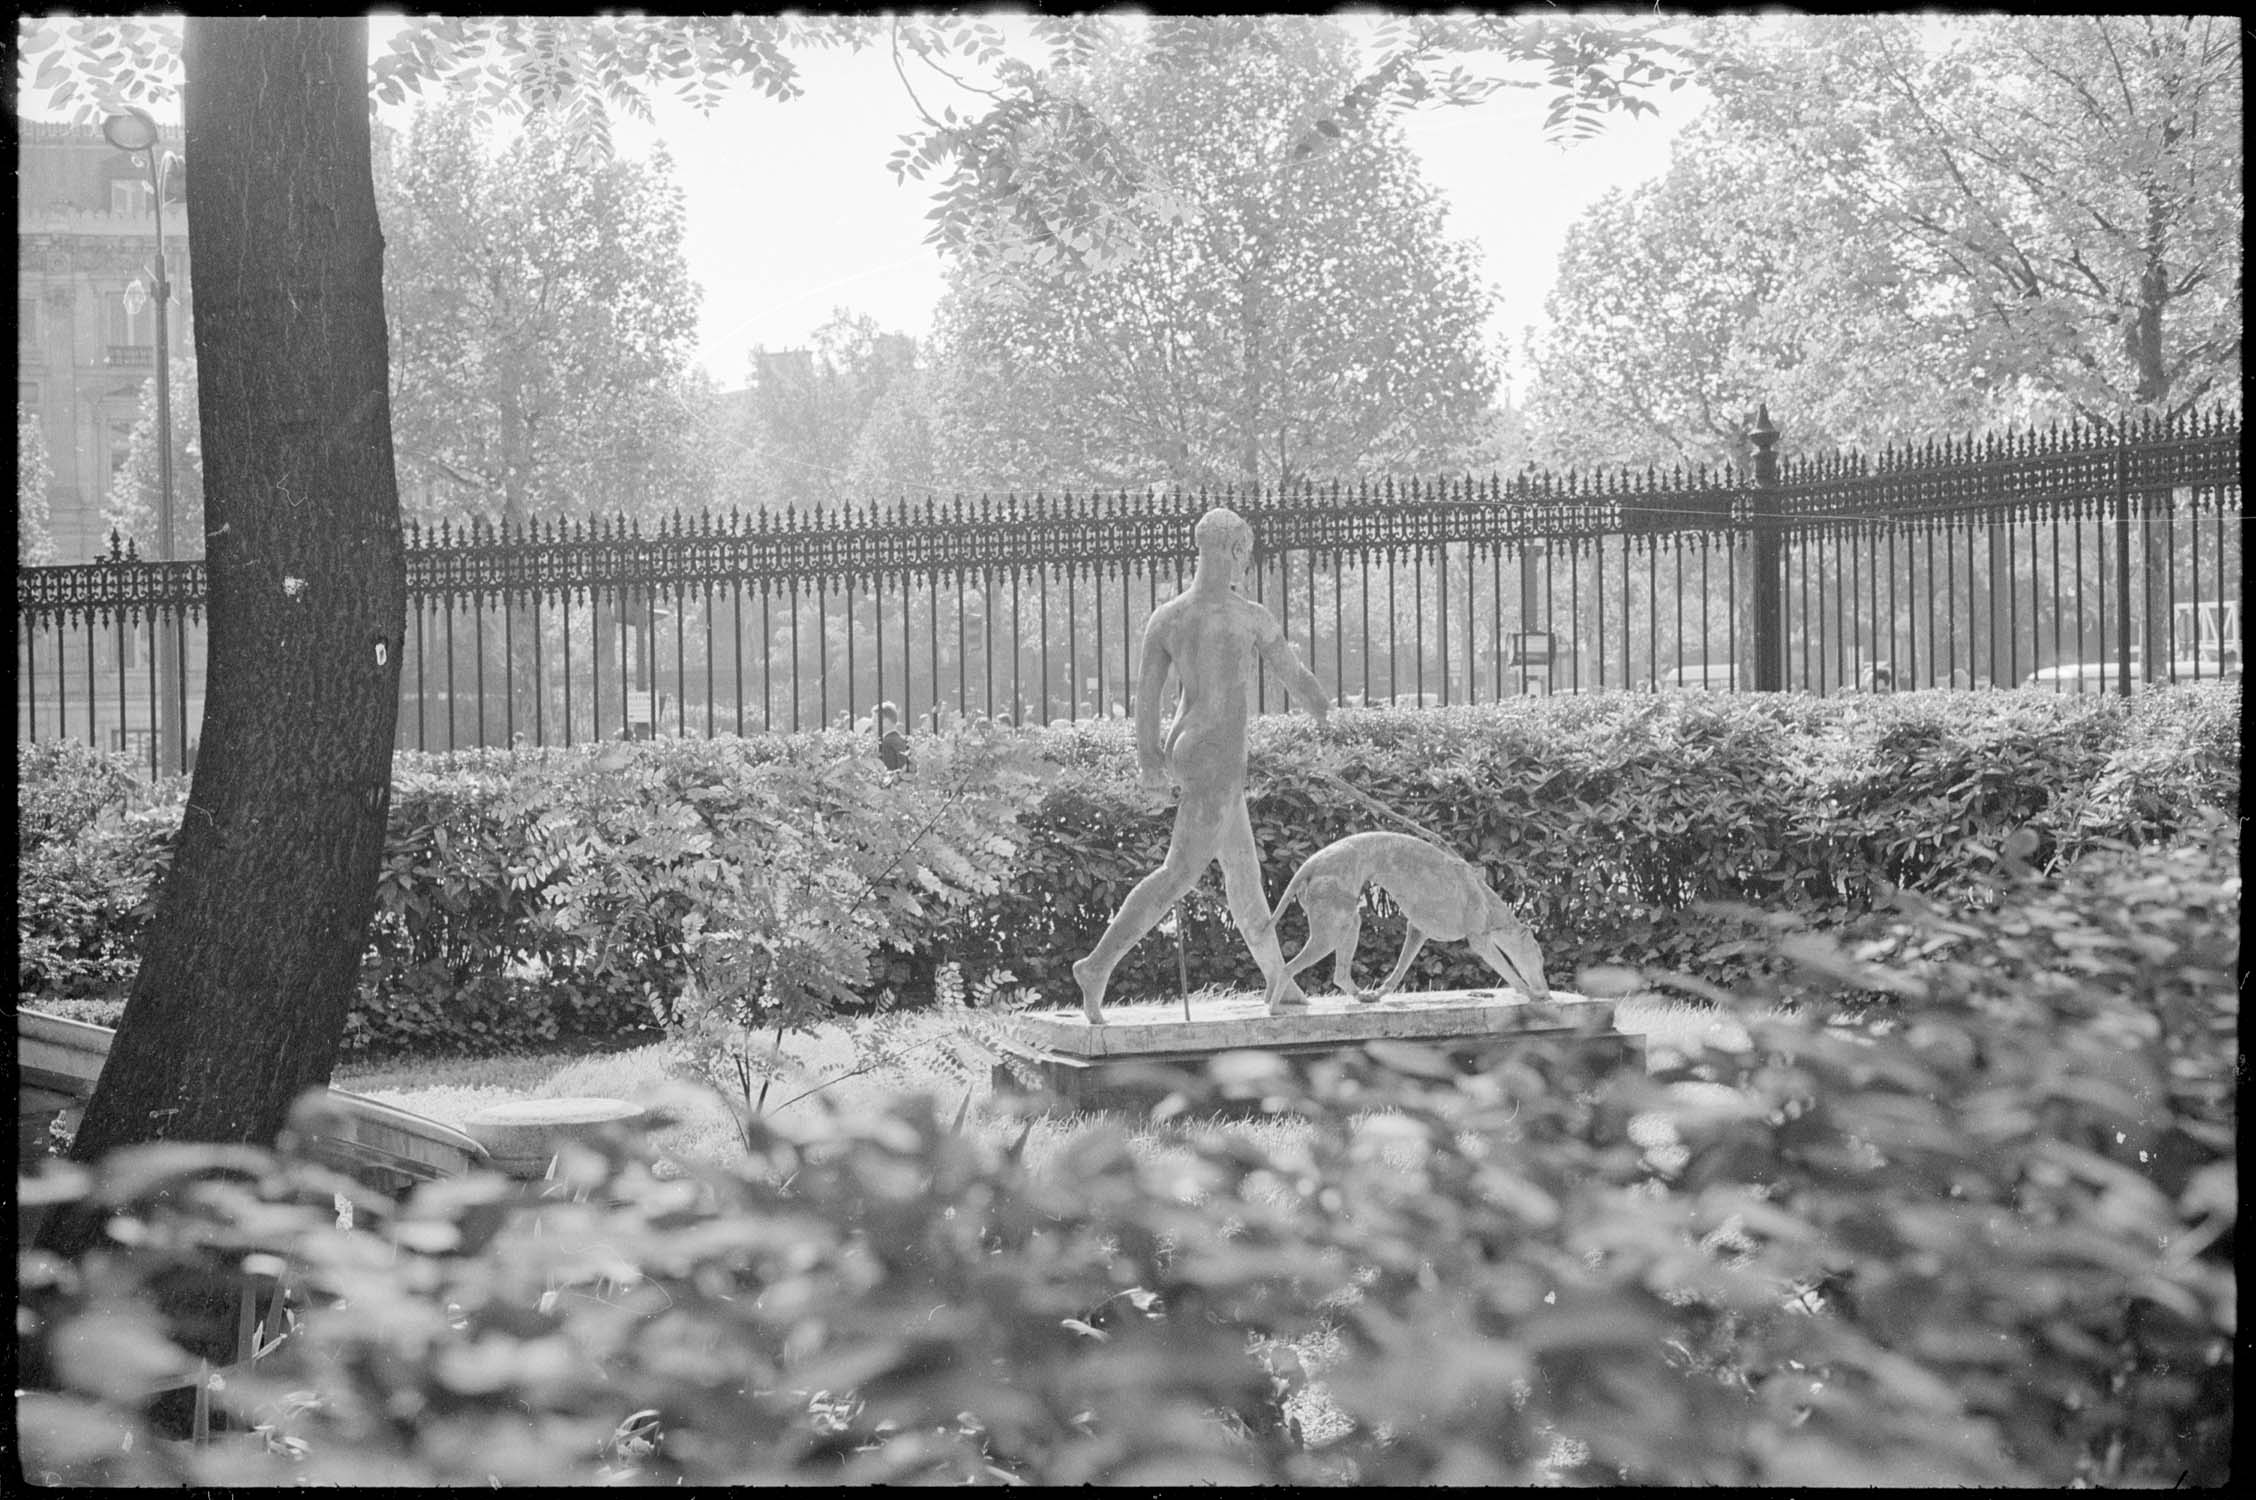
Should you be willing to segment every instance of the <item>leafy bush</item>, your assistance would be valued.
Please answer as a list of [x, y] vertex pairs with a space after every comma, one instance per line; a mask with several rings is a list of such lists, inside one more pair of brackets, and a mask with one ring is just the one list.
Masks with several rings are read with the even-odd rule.
[[[19, 877], [18, 882], [19, 993], [29, 1000], [121, 1000], [137, 969], [140, 937], [158, 879], [169, 864], [169, 836], [178, 814], [147, 811], [146, 794], [126, 757], [101, 753], [72, 740], [18, 744]], [[164, 790], [177, 793], [177, 780]]]
[[[1697, 1059], [1702, 1078], [1590, 1077], [1568, 1054], [1533, 1044], [1468, 1077], [1425, 1048], [1382, 1044], [1297, 1082], [1277, 1059], [1235, 1053], [1183, 1089], [1184, 1114], [1235, 1098], [1300, 1122], [1298, 1130], [1134, 1138], [1099, 1123], [1031, 1171], [1009, 1141], [951, 1130], [932, 1100], [748, 1121], [748, 1161], [661, 1179], [634, 1144], [566, 1153], [551, 1184], [453, 1180], [388, 1206], [356, 1190], [355, 1228], [338, 1228], [329, 1179], [288, 1158], [159, 1147], [33, 1181], [27, 1203], [100, 1198], [128, 1222], [77, 1265], [23, 1257], [21, 1440], [26, 1471], [48, 1483], [723, 1483], [871, 1481], [1848, 1484], [2223, 1483], [2231, 1441], [2237, 831], [2223, 820], [2189, 829], [2183, 847], [2098, 852], [2054, 884], [2009, 865], [1984, 909], [1944, 912], [1913, 899], [1875, 917], [1859, 951], [1806, 931], [1785, 942], [1794, 974], [1731, 1002], [1750, 1040]], [[255, 1366], [230, 1368], [211, 1399], [254, 1437], [205, 1449], [153, 1441], [138, 1391], [237, 1322], [203, 1333], [154, 1311], [185, 1286], [280, 1274], [288, 1289], [252, 1313], [282, 1340]], [[1827, 990], [1893, 987], [1903, 1011], [1839, 1008]]]
[[160, 810], [128, 813], [118, 826], [87, 826], [68, 838], [43, 842], [20, 852], [18, 885], [19, 995], [46, 1000], [122, 1000], [138, 968], [141, 936], [151, 912], [160, 879], [170, 863], [170, 841], [178, 814]]
[[136, 788], [131, 764], [125, 757], [100, 753], [74, 740], [49, 740], [18, 744], [18, 792], [19, 856], [46, 845], [73, 840], [93, 826], [104, 812], [124, 804]]
[[351, 1039], [363, 1047], [514, 1046], [570, 1035], [614, 1035], [667, 1023], [679, 1007], [720, 1010], [736, 1025], [795, 1028], [889, 986], [928, 985], [932, 962], [915, 951], [935, 909], [989, 888], [1012, 852], [1012, 824], [1036, 773], [1011, 741], [972, 733], [927, 746], [912, 777], [887, 774], [850, 735], [817, 734], [772, 741], [721, 739], [410, 760], [400, 773], [367, 978], [370, 1000], [355, 1014]]
[[[1832, 701], [1795, 696], [1617, 695], [1441, 710], [1339, 712], [1325, 737], [1304, 719], [1268, 718], [1254, 724], [1249, 798], [1269, 891], [1280, 892], [1302, 860], [1332, 839], [1376, 827], [1422, 832], [1480, 864], [1493, 887], [1531, 920], [1555, 977], [1615, 962], [1691, 972], [1717, 984], [1744, 977], [1762, 950], [1740, 917], [1715, 910], [1718, 901], [1840, 925], [1902, 886], [1949, 898], [1977, 893], [2004, 840], [2022, 829], [2039, 836], [2039, 859], [2067, 860], [2106, 840], [2166, 840], [2202, 807], [2237, 807], [2239, 687], [2233, 683], [2153, 693], [2136, 700], [1926, 693]], [[994, 901], [971, 907], [950, 947], [971, 967], [990, 960], [1069, 994], [1068, 965], [1090, 948], [1129, 888], [1163, 858], [1173, 809], [1148, 807], [1135, 791], [1132, 737], [1123, 725], [1037, 733], [1037, 744], [1065, 768], [1031, 815], [1022, 862]], [[1228, 917], [1216, 871], [1182, 904], [1191, 983], [1258, 987], [1260, 976]], [[1427, 988], [1490, 986], [1495, 979], [1461, 944], [1429, 944], [1405, 984]], [[1118, 994], [1171, 995], [1177, 985], [1172, 941], [1140, 944], [1115, 975]], [[1366, 925], [1366, 951], [1389, 952], [1402, 924], [1391, 912]], [[1286, 916], [1286, 951], [1297, 947], [1301, 917]]]
[[[1679, 1117], [1689, 1154], [1668, 1176], [1672, 1193], [1704, 1204], [1743, 1199], [1751, 1251], [1813, 1287], [1828, 1315], [1943, 1383], [2049, 1483], [2153, 1478], [2221, 1484], [2232, 1445], [2238, 937], [2240, 892], [2238, 823], [2210, 812], [2170, 847], [2104, 849], [2051, 879], [2011, 857], [1993, 878], [1994, 902], [1968, 912], [1907, 893], [1856, 950], [1809, 933], [1788, 940], [1803, 1005], [1792, 1019], [1751, 1020], [1748, 1050], [1708, 1058], [1707, 1075], [1769, 1106]], [[1897, 995], [1901, 1013], [1838, 1008], [1824, 997], [1878, 989]], [[1759, 1352], [1764, 1335], [1742, 1340], [1740, 1359], [1775, 1370], [1779, 1359]]]
[[78, 999], [43, 997], [22, 1000], [21, 1009], [60, 1016], [65, 1019], [112, 1028], [118, 1025], [125, 1006], [124, 999], [82, 998]]

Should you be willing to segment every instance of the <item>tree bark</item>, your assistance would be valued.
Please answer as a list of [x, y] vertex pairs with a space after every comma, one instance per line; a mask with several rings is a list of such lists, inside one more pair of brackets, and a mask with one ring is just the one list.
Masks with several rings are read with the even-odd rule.
[[[199, 756], [178, 841], [121, 1025], [72, 1149], [78, 1160], [153, 1141], [271, 1143], [297, 1094], [327, 1082], [356, 984], [385, 839], [404, 623], [404, 556], [391, 441], [380, 234], [371, 178], [365, 17], [188, 18], [184, 43], [186, 142], [196, 181], [189, 216], [198, 261], [196, 337], [210, 528], [208, 695]], [[96, 1226], [57, 1218], [51, 1246], [84, 1244]]]

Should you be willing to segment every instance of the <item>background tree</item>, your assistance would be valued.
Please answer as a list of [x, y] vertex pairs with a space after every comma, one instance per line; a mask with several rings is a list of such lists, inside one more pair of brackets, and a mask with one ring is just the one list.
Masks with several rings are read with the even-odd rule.
[[[1780, 419], [1788, 455], [1880, 447], [2075, 414], [2107, 420], [2135, 410], [2178, 412], [2238, 380], [2241, 106], [2237, 35], [2221, 20], [2152, 17], [1987, 17], [1963, 21], [1890, 16], [1714, 23], [1716, 108], [1681, 134], [1665, 177], [1601, 201], [1569, 235], [1545, 333], [1532, 343], [1538, 452], [1549, 461], [1588, 465], [1746, 462], [1746, 415], [1761, 401]], [[1945, 605], [1975, 623], [1993, 676], [2009, 674], [2014, 593], [2043, 609], [2051, 574], [1989, 527], [1987, 570], [1964, 569]], [[2169, 495], [2143, 497], [2146, 567], [2155, 575], [2143, 639], [2162, 640], [2168, 569], [2189, 566], [2187, 527], [2168, 525]], [[2147, 651], [2146, 671], [2163, 672], [2163, 651]], [[2098, 569], [2095, 536], [2082, 565]]]
[[[1048, 60], [1044, 69], [1004, 55], [1002, 32], [982, 17], [891, 18], [852, 40], [886, 42], [926, 128], [907, 136], [889, 165], [904, 180], [941, 171], [928, 242], [943, 248], [975, 293], [1016, 287], [1030, 266], [1098, 270], [1141, 254], [1148, 224], [1167, 221], [1180, 205], [1174, 186], [1126, 145], [1114, 120], [1092, 106], [1078, 82], [1094, 56], [1141, 38], [1150, 60], [1165, 70], [1196, 70], [1208, 61], [1211, 31], [1198, 22], [1166, 17], [1142, 23], [1099, 15], [1035, 18], [1030, 25]], [[1480, 16], [1460, 14], [1385, 18], [1376, 28], [1367, 67], [1312, 120], [1327, 135], [1354, 135], [1401, 109], [1480, 102], [1504, 88], [1548, 88], [1547, 139], [1566, 140], [1596, 134], [1608, 112], [1653, 112], [1650, 91], [1686, 82], [1699, 55], [1672, 36], [1664, 18], [1563, 14]], [[959, 59], [991, 72], [995, 87], [978, 91], [992, 102], [970, 117], [932, 113], [909, 81], [914, 63], [923, 77], [965, 83], [949, 65]]]
[[562, 117], [536, 116], [498, 155], [488, 150], [477, 121], [459, 111], [432, 107], [378, 155], [378, 201], [386, 232], [395, 427], [411, 517], [523, 521], [534, 514], [661, 513], [705, 503], [702, 445], [682, 441], [695, 401], [689, 381], [699, 291], [686, 272], [682, 200], [662, 146], [646, 161], [579, 161]]
[[1391, 122], [1347, 133], [1331, 117], [1358, 80], [1353, 52], [1337, 23], [1295, 16], [1155, 20], [1147, 37], [1122, 37], [1096, 53], [1084, 74], [1052, 85], [1072, 88], [1146, 174], [1167, 184], [1169, 202], [1137, 215], [1138, 255], [1087, 273], [1029, 243], [1022, 281], [999, 294], [959, 265], [937, 318], [945, 361], [943, 465], [972, 489], [1279, 481], [1421, 465], [1436, 449], [1466, 441], [1481, 421], [1497, 375], [1479, 337], [1489, 303], [1470, 248], [1445, 237], [1442, 207]]
[[1550, 465], [1660, 467], [1750, 463], [1746, 433], [1761, 403], [1792, 422], [1796, 452], [1878, 447], [1981, 426], [2017, 413], [2018, 380], [1979, 362], [1960, 290], [1924, 269], [1897, 238], [1858, 232], [1860, 210], [1837, 186], [1821, 176], [1775, 170], [1776, 143], [1712, 109], [1677, 136], [1668, 172], [1642, 186], [1607, 193], [1569, 229], [1542, 332], [1531, 339], [1531, 416], [1539, 459]]
[[52, 470], [44, 439], [43, 427], [35, 413], [19, 403], [17, 411], [18, 450], [17, 463], [18, 493], [18, 567], [48, 565], [55, 561], [57, 550], [52, 536], [49, 491], [52, 481]]
[[1881, 16], [1719, 20], [1713, 50], [1739, 60], [1711, 82], [1731, 126], [1777, 144], [1766, 183], [1812, 174], [1833, 185], [1865, 226], [1861, 239], [1897, 241], [1906, 257], [1956, 295], [1922, 316], [1960, 324], [1972, 359], [1993, 375], [2022, 376], [2088, 415], [2110, 417], [2134, 408], [2174, 412], [2237, 384], [2240, 360], [2243, 125], [2240, 28], [2226, 16]]
[[898, 497], [917, 499], [938, 494], [931, 372], [912, 361], [877, 398], [858, 435], [847, 468], [846, 486], [850, 494], [881, 502]]
[[[1747, 68], [1724, 73], [1715, 87], [1733, 117], [1778, 136], [1794, 169], [1826, 176], [1876, 229], [1899, 238], [1952, 293], [1935, 312], [1960, 323], [1974, 364], [2101, 422], [2137, 412], [2173, 415], [2238, 386], [2240, 372], [2243, 119], [2240, 29], [2225, 16], [1988, 16], [1928, 21], [1895, 16], [1857, 18], [1819, 38], [1804, 21], [1787, 21], [1746, 49]], [[2163, 490], [2135, 497], [2146, 577], [2136, 590], [2147, 606], [2137, 634], [2148, 678], [2167, 672], [2168, 573], [2183, 564], [2189, 528], [2169, 522], [2181, 498]], [[1987, 624], [1992, 676], [2002, 668], [2004, 590], [1969, 606]], [[1991, 576], [2006, 576], [2014, 566], [1995, 527], [1988, 535]]]
[[916, 343], [908, 335], [884, 332], [873, 318], [837, 307], [803, 350], [753, 350], [735, 435], [739, 466], [724, 494], [728, 502], [754, 509], [831, 509], [876, 498], [849, 483], [849, 474], [866, 426], [896, 386], [912, 376]]
[[[133, 542], [144, 559], [159, 556], [157, 541], [161, 478], [158, 448], [158, 412], [154, 380], [144, 383], [125, 458], [106, 495], [102, 513], [103, 528]], [[196, 439], [199, 428], [199, 393], [196, 362], [192, 354], [171, 360], [174, 557], [193, 560], [204, 556], [205, 541], [202, 448]]]

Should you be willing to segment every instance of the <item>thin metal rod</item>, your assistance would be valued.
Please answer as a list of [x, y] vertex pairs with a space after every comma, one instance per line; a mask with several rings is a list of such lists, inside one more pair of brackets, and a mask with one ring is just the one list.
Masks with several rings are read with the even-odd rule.
[[530, 592], [533, 649], [532, 654], [534, 716], [533, 737], [536, 748], [545, 746], [545, 689], [542, 666], [545, 655], [541, 613], [542, 593], [536, 586]]
[[1174, 905], [1176, 952], [1178, 963], [1178, 984], [1186, 1022], [1191, 1020], [1187, 972], [1186, 933], [1182, 902], [1179, 897]]
[[470, 610], [473, 630], [473, 683], [476, 696], [476, 743], [481, 748], [487, 745], [486, 710], [486, 695], [484, 681], [483, 619], [485, 611], [482, 600], [473, 597]]

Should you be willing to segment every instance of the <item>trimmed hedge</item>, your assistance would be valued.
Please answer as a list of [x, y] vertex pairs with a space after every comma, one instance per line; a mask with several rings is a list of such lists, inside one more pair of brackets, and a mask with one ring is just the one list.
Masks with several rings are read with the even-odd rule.
[[[830, 1001], [925, 996], [939, 964], [957, 961], [975, 984], [1003, 970], [1061, 1001], [1071, 999], [1069, 964], [1088, 950], [1128, 890], [1162, 858], [1173, 814], [1136, 791], [1131, 726], [1106, 722], [1011, 735], [996, 781], [949, 801], [948, 769], [996, 748], [973, 731], [918, 741], [918, 764], [898, 779], [882, 772], [864, 738], [839, 733], [396, 758], [392, 827], [375, 929], [347, 1044], [357, 1049], [492, 1050], [653, 1030], [695, 977], [715, 974], [712, 926], [742, 917], [746, 967], [785, 952]], [[1822, 701], [1798, 696], [1614, 695], [1440, 710], [1339, 710], [1325, 736], [1299, 716], [1255, 723], [1248, 795], [1272, 893], [1323, 843], [1367, 828], [1415, 826], [1474, 861], [1531, 920], [1558, 983], [1585, 966], [1632, 964], [1728, 983], [1764, 961], [1745, 919], [1710, 907], [1718, 901], [1838, 927], [1901, 887], [1952, 900], [1978, 899], [2002, 852], [2055, 868], [2102, 844], [2166, 841], [2203, 808], [2239, 811], [2238, 683], [2155, 691], [2133, 700], [1939, 692]], [[25, 863], [19, 912], [22, 993], [53, 999], [121, 996], [180, 808], [171, 804], [43, 845]], [[1192, 984], [1259, 984], [1213, 872], [1183, 904]], [[1114, 980], [1120, 999], [1175, 992], [1173, 942], [1157, 935], [1133, 952]], [[1406, 982], [1428, 988], [1493, 982], [1462, 944], [1429, 944]], [[1366, 924], [1365, 973], [1379, 973], [1402, 929], [1391, 914]], [[56, 800], [20, 754], [20, 796]], [[1298, 947], [1301, 916], [1289, 914], [1285, 947]], [[918, 858], [892, 864], [926, 827]]]
[[[2031, 695], [1927, 693], [1828, 701], [1795, 696], [1619, 695], [1425, 711], [1339, 711], [1327, 736], [1302, 717], [1258, 721], [1250, 760], [1250, 807], [1272, 894], [1315, 849], [1355, 831], [1412, 825], [1482, 866], [1495, 890], [1529, 917], [1558, 982], [1585, 966], [1626, 964], [1678, 970], [1729, 983], [1758, 953], [1744, 922], [1700, 907], [1728, 901], [1837, 926], [1900, 886], [1954, 898], [1978, 889], [2005, 839], [2026, 829], [2038, 863], [2066, 863], [2101, 841], [2167, 840], [2205, 806], [2238, 813], [2239, 686], [2153, 692], [2133, 702]], [[1164, 856], [1172, 810], [1146, 807], [1135, 790], [1132, 733], [1121, 724], [1037, 736], [1065, 769], [1029, 820], [1031, 844], [999, 898], [967, 916], [955, 956], [1006, 964], [1023, 979], [1062, 987], [1131, 886]], [[1259, 987], [1259, 974], [1228, 918], [1217, 870], [1184, 905], [1191, 982]], [[1428, 988], [1491, 985], [1494, 977], [1460, 944], [1430, 944], [1405, 982]], [[1166, 996], [1177, 986], [1171, 942], [1143, 943], [1116, 975], [1116, 993]], [[1395, 915], [1365, 923], [1364, 972], [1382, 974], [1402, 930]], [[1305, 929], [1297, 912], [1283, 919], [1288, 955]]]
[[[1746, 1037], [1697, 1058], [1707, 1089], [1624, 1069], [1598, 1080], [1543, 1043], [1466, 1077], [1429, 1049], [1381, 1043], [1298, 1084], [1277, 1059], [1237, 1053], [1185, 1087], [1185, 1109], [1234, 1097], [1300, 1121], [1299, 1129], [1074, 1132], [1037, 1164], [1016, 1131], [957, 1132], [932, 1098], [754, 1119], [746, 1161], [661, 1175], [632, 1142], [567, 1150], [547, 1184], [480, 1176], [423, 1186], [397, 1207], [356, 1190], [352, 1226], [338, 1226], [332, 1175], [273, 1153], [161, 1145], [27, 1183], [27, 1203], [103, 1202], [126, 1221], [75, 1266], [28, 1254], [20, 1265], [19, 1462], [37, 1484], [1033, 1483], [1150, 1486], [1200, 1483], [2022, 1486], [2224, 1485], [2234, 1451], [2238, 829], [2212, 814], [2170, 846], [2098, 854], [2051, 878], [2006, 855], [1988, 908], [1941, 911], [1915, 898], [1873, 915], [1870, 957], [1810, 932], [1787, 942], [1792, 984], [1721, 997]], [[164, 1442], [142, 1406], [161, 1372], [236, 1358], [238, 1285], [265, 1300], [267, 1358], [212, 1382], [211, 1403], [240, 1433], [208, 1447]], [[1829, 1003], [1828, 988], [1902, 994], [1903, 1012]], [[1296, 1351], [1322, 1352], [1323, 1407]]]
[[19, 993], [81, 1018], [114, 1025], [115, 1011], [138, 966], [139, 935], [157, 879], [169, 862], [169, 843], [186, 785], [178, 777], [146, 790], [137, 783], [130, 760], [66, 740], [18, 745], [19, 930]]

